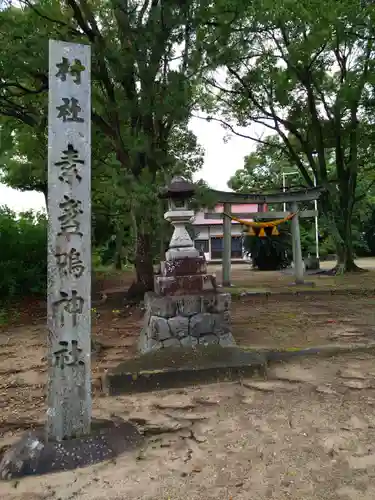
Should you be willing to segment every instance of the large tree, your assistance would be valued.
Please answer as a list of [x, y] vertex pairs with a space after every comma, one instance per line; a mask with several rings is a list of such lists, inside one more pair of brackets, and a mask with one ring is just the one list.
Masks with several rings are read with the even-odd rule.
[[[33, 1], [24, 0], [22, 9], [10, 8], [0, 13], [0, 22], [4, 30], [2, 37], [14, 60], [6, 59], [1, 77], [0, 98], [0, 114], [33, 127], [33, 135], [45, 134], [46, 114], [44, 91], [47, 87], [47, 39], [51, 38], [91, 44], [93, 57], [92, 66], [93, 124], [105, 137], [105, 144], [110, 144], [127, 189], [128, 204], [122, 208], [130, 214], [136, 239], [135, 260], [137, 279], [145, 291], [153, 286], [152, 250], [153, 230], [160, 213], [152, 209], [156, 202], [158, 186], [168, 180], [174, 171], [193, 171], [200, 165], [201, 157], [195, 138], [187, 128], [190, 111], [195, 102], [195, 88], [199, 76], [200, 56], [195, 46], [198, 2], [187, 3], [171, 0], [112, 0], [105, 2], [82, 0], [67, 0], [61, 3], [53, 0]], [[35, 49], [29, 52], [22, 29], [29, 34], [28, 42]]]
[[[320, 207], [335, 242], [338, 257], [337, 272], [355, 270], [352, 242], [352, 215], [358, 194], [358, 177], [368, 158], [374, 132], [372, 116], [374, 108], [373, 104], [375, 13], [371, 7], [361, 7], [361, 3], [348, 0], [332, 0], [322, 3], [317, 0], [285, 1], [257, 0], [250, 2], [220, 0], [207, 11], [207, 22], [202, 31], [200, 40], [213, 69], [225, 70], [225, 83], [219, 80], [214, 72], [206, 80], [211, 90], [206, 100], [206, 110], [221, 112], [221, 119], [233, 120], [239, 125], [260, 124], [272, 134], [276, 133], [280, 139], [280, 149], [300, 171], [307, 186], [313, 186], [313, 175], [325, 190], [320, 199]], [[267, 144], [267, 137], [253, 138]], [[333, 157], [333, 176], [328, 167]]]
[[[244, 158], [244, 166], [236, 171], [227, 184], [237, 192], [276, 192], [283, 190], [283, 173], [286, 173], [285, 184], [286, 189], [302, 189], [306, 187], [306, 183], [301, 173], [296, 167], [294, 163], [280, 148], [280, 138], [276, 135], [268, 138], [267, 144], [258, 144], [255, 150]], [[375, 172], [372, 158], [368, 158], [364, 167], [359, 170], [356, 200], [352, 217], [352, 244], [356, 255], [367, 255], [373, 247], [373, 216], [375, 193], [375, 186], [374, 182]], [[301, 229], [302, 247], [305, 253], [315, 253], [315, 237], [311, 220], [307, 219], [300, 219]], [[330, 229], [325, 218], [319, 217], [320, 249], [320, 254], [332, 253], [336, 250], [332, 240]], [[329, 181], [335, 178], [335, 163], [334, 152], [327, 152], [327, 168]], [[278, 211], [281, 207], [280, 203], [270, 206]], [[312, 203], [308, 202], [304, 208], [308, 209], [313, 208]]]

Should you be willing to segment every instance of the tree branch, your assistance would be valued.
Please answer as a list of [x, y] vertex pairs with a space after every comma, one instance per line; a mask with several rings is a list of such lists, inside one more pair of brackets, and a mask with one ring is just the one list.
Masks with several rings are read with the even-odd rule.
[[148, 7], [149, 7], [150, 1], [151, 0], [144, 0], [144, 1], [139, 13], [137, 22], [138, 26], [138, 30], [142, 25], [143, 23], [143, 19]]
[[[48, 83], [46, 82], [42, 84], [42, 86], [38, 89], [31, 89], [27, 88], [20, 84], [16, 82], [2, 82], [4, 83], [0, 83], [0, 89], [9, 88], [16, 88], [23, 91], [26, 94], [39, 94], [48, 89]], [[19, 96], [19, 94], [16, 95]]]
[[66, 0], [68, 5], [70, 6], [73, 12], [74, 18], [82, 30], [86, 35], [91, 42], [95, 44], [95, 34], [86, 21], [80, 7], [76, 2], [75, 0]]
[[36, 13], [39, 17], [44, 19], [52, 23], [69, 29], [70, 32], [76, 35], [83, 35], [79, 31], [75, 30], [71, 25], [64, 21], [57, 19], [52, 18], [46, 14], [42, 12], [29, 0], [19, 0], [22, 5], [22, 3], [24, 4]]
[[367, 198], [370, 190], [375, 184], [375, 179], [368, 184], [366, 188], [366, 192], [361, 195], [358, 196], [354, 198], [354, 204]]
[[[193, 114], [192, 117], [195, 118], [207, 121], [207, 122], [214, 121], [220, 123], [226, 128], [230, 130], [233, 134], [239, 137], [245, 138], [261, 144], [273, 147], [276, 145], [266, 141], [265, 141], [259, 138], [247, 135], [239, 132], [234, 129], [234, 127], [222, 119], [211, 117], [212, 116], [204, 117], [198, 116]], [[277, 147], [282, 150], [285, 154], [288, 151], [280, 145], [280, 146]]]

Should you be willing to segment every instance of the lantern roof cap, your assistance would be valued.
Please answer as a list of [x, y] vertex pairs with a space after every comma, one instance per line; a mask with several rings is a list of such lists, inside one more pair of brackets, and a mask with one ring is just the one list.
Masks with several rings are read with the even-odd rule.
[[165, 198], [178, 199], [187, 199], [194, 195], [196, 191], [195, 185], [191, 182], [181, 176], [174, 176], [170, 184], [165, 187], [161, 189], [159, 197], [165, 199]]

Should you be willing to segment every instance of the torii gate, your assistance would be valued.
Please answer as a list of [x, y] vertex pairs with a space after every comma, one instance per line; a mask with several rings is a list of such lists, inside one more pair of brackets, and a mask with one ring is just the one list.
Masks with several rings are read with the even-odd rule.
[[[307, 218], [319, 216], [317, 210], [305, 210], [298, 212], [298, 202], [314, 201], [319, 198], [323, 190], [320, 186], [303, 190], [285, 192], [270, 194], [251, 194], [210, 190], [216, 198], [218, 203], [224, 203], [224, 213], [231, 214], [231, 204], [254, 204], [289, 203], [291, 210], [286, 212], [273, 211], [235, 214], [236, 218], [279, 219], [287, 217], [288, 215], [295, 214], [291, 220], [293, 256], [295, 279], [296, 284], [304, 284], [304, 272], [300, 236], [299, 217]], [[204, 218], [211, 219], [220, 219], [224, 216], [223, 227], [223, 235], [224, 243], [222, 265], [222, 286], [231, 286], [231, 227], [232, 221], [222, 213], [206, 212]]]

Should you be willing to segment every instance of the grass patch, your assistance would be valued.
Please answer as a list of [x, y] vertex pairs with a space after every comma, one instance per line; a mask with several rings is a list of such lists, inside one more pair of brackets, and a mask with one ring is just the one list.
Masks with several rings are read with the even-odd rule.
[[0, 307], [0, 327], [2, 326], [6, 326], [9, 322], [9, 311], [3, 307]]
[[13, 322], [17, 321], [20, 317], [20, 312], [16, 309], [15, 304], [12, 305], [11, 303], [7, 304], [3, 303], [0, 307], [0, 327], [3, 327], [8, 325], [12, 322]]
[[97, 265], [95, 266], [94, 267], [94, 272], [98, 275], [114, 276], [118, 276], [128, 272], [130, 273], [133, 272], [134, 268], [133, 266], [123, 266], [122, 269], [117, 269], [112, 265]]
[[263, 294], [270, 293], [272, 289], [268, 288], [259, 288], [261, 287], [255, 288], [253, 285], [252, 287], [249, 283], [249, 287], [243, 286], [239, 286], [225, 287], [221, 289], [222, 291], [226, 293], [230, 293], [233, 298], [235, 298], [239, 297], [243, 294], [249, 294], [250, 296], [251, 292], [253, 292], [257, 294]]

